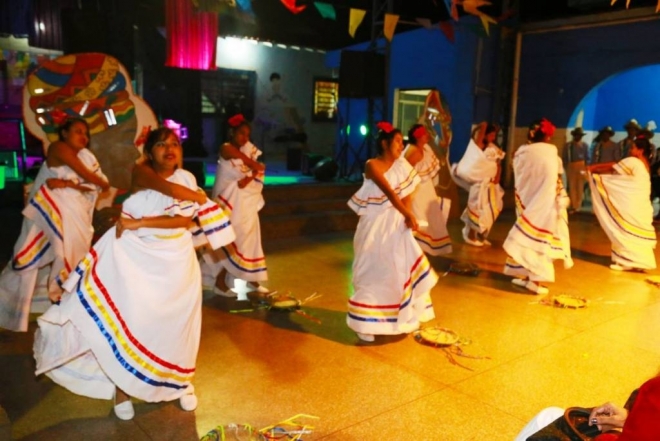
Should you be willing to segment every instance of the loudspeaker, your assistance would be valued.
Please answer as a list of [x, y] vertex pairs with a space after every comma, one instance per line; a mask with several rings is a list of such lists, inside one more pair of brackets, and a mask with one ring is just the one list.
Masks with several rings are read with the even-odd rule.
[[330, 158], [326, 158], [318, 162], [313, 169], [313, 174], [316, 180], [324, 182], [333, 180], [337, 174], [339, 169], [338, 164], [334, 160]]
[[341, 52], [339, 79], [339, 96], [345, 98], [358, 98], [383, 97], [385, 93], [385, 56], [376, 52], [364, 51], [347, 51], [345, 50]]

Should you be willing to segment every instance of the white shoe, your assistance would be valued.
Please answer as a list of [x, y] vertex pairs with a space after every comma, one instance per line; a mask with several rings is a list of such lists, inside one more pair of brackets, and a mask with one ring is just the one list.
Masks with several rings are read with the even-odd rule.
[[535, 282], [530, 280], [531, 281], [528, 281], [525, 287], [530, 291], [540, 295], [544, 295], [549, 293], [549, 289], [540, 285]]
[[614, 263], [610, 265], [610, 269], [614, 270], [615, 271], [627, 271], [631, 270], [631, 268]]
[[179, 400], [181, 408], [185, 411], [193, 411], [197, 408], [198, 404], [198, 400], [193, 391], [185, 395], [181, 396]]
[[213, 293], [220, 296], [230, 298], [234, 298], [238, 296], [238, 293], [230, 289], [226, 290], [228, 291], [223, 291], [217, 287], [213, 286]]
[[246, 282], [246, 288], [250, 290], [251, 291], [256, 291], [260, 293], [269, 293], [270, 291], [269, 289], [257, 283], [256, 286], [254, 283], [250, 282]]
[[528, 280], [526, 279], [515, 278], [511, 280], [511, 281], [514, 285], [526, 288], [526, 287]]
[[366, 342], [374, 342], [375, 340], [375, 336], [371, 334], [367, 334], [356, 332], [358, 333], [356, 333], [359, 339]]
[[130, 397], [128, 400], [118, 404], [116, 404], [116, 391], [113, 398], [114, 408], [114, 412], [117, 417], [122, 420], [132, 420], [135, 414], [133, 406]]
[[477, 240], [473, 240], [469, 238], [469, 236], [470, 228], [466, 225], [462, 230], [462, 235], [465, 242], [470, 245], [477, 247], [481, 247], [484, 245], [483, 242]]

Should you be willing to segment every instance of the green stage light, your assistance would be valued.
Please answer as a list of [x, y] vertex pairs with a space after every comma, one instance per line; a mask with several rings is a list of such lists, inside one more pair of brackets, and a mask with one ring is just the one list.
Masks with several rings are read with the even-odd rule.
[[363, 124], [363, 125], [360, 126], [360, 131], [361, 135], [366, 136], [368, 132], [367, 126]]
[[347, 125], [346, 132], [347, 135], [350, 135], [351, 126], [349, 125]]

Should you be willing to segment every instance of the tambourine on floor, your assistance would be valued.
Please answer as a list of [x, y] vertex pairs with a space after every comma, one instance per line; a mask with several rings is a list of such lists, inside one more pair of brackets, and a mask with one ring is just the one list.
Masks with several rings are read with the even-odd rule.
[[544, 303], [552, 306], [560, 308], [577, 309], [584, 308], [588, 305], [589, 301], [585, 298], [578, 296], [571, 295], [567, 294], [560, 294], [555, 296], [549, 297]]
[[479, 274], [481, 270], [479, 266], [473, 263], [458, 262], [454, 262], [450, 264], [447, 273], [451, 273], [459, 275], [471, 276], [475, 277]]
[[458, 343], [459, 337], [457, 333], [450, 329], [439, 327], [427, 327], [419, 330], [414, 333], [414, 336], [417, 341], [433, 346], [449, 346]]

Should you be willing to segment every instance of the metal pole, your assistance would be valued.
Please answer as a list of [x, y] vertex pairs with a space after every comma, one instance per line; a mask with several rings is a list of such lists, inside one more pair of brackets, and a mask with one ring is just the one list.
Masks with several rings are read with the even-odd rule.
[[[509, 129], [507, 151], [507, 157], [512, 158], [514, 153], [515, 145], [517, 110], [519, 83], [521, 56], [522, 36], [522, 32], [517, 32], [515, 54], [512, 88], [511, 99], [511, 110], [509, 124]], [[508, 185], [511, 181], [513, 171], [511, 166], [506, 168], [505, 183]], [[512, 164], [511, 159], [507, 163]]]

